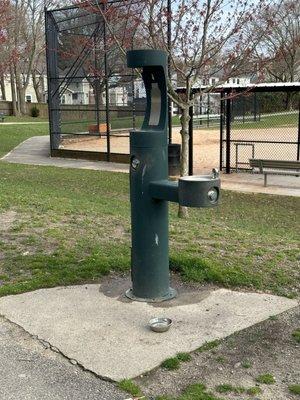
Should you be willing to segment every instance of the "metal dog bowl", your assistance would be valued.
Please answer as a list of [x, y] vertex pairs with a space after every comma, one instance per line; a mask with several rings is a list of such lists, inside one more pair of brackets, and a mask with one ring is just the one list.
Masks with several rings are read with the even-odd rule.
[[172, 320], [169, 318], [154, 318], [149, 321], [149, 323], [150, 329], [155, 332], [159, 332], [160, 333], [168, 331], [170, 327], [172, 324]]

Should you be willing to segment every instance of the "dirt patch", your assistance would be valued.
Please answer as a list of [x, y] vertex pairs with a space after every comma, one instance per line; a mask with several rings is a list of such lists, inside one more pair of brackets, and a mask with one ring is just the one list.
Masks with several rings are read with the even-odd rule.
[[[220, 133], [218, 128], [216, 129], [195, 129], [193, 137], [194, 153], [194, 174], [205, 172], [219, 166], [220, 161]], [[297, 135], [297, 127], [286, 126], [288, 127], [249, 129], [243, 129], [233, 128], [231, 138], [235, 140], [251, 141], [255, 140], [262, 141], [288, 141], [292, 142], [296, 141]], [[255, 157], [257, 158], [294, 159], [295, 146], [291, 145], [262, 143], [255, 143]], [[61, 148], [75, 150], [79, 150], [101, 152], [107, 152], [107, 140], [105, 136], [101, 137], [85, 137], [81, 138], [69, 139], [64, 139]], [[120, 135], [112, 135], [110, 139], [111, 152], [118, 153], [129, 154], [129, 137]], [[238, 151], [239, 152], [238, 159], [239, 163], [247, 163], [252, 156], [252, 146], [239, 146]], [[181, 143], [180, 127], [173, 127], [172, 138], [173, 143]], [[233, 144], [231, 147], [232, 159], [232, 165], [234, 165], [236, 148]]]
[[[161, 368], [136, 380], [146, 395], [152, 400], [159, 395], [178, 396], [188, 385], [196, 383], [203, 383], [221, 399], [247, 399], [252, 398], [258, 400], [295, 400], [300, 397], [289, 393], [288, 385], [300, 384], [300, 344], [292, 337], [292, 333], [300, 327], [300, 306], [290, 311], [235, 334], [221, 342], [219, 346], [209, 351], [193, 353], [191, 362], [181, 363], [180, 369], [176, 371], [168, 371]], [[246, 394], [219, 394], [215, 391], [216, 385], [229, 384], [235, 387], [250, 388], [258, 385], [263, 392], [252, 397]], [[257, 383], [256, 379], [259, 375], [271, 373], [277, 382], [270, 385]]]
[[7, 211], [0, 214], [0, 231], [7, 231], [11, 229], [13, 225], [17, 218], [17, 213], [14, 211]]

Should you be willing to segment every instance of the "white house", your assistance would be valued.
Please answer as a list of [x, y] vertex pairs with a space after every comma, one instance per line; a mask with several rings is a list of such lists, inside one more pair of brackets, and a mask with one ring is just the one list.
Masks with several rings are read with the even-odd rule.
[[[33, 84], [32, 77], [30, 77], [28, 86], [26, 90], [25, 97], [26, 102], [33, 103], [37, 102], [37, 99], [35, 90]], [[5, 78], [4, 83], [5, 87], [6, 101], [12, 101], [11, 81], [9, 73], [8, 75], [5, 75]], [[44, 74], [43, 79], [43, 84], [46, 91], [47, 85], [47, 78]], [[1, 91], [0, 92], [0, 100], [3, 100], [3, 95]]]

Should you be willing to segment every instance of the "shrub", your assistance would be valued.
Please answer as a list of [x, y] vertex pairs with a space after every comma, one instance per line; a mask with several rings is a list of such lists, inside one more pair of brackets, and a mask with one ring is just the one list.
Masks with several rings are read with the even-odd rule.
[[30, 111], [31, 113], [31, 117], [35, 118], [39, 117], [40, 113], [40, 110], [35, 106], [33, 106]]

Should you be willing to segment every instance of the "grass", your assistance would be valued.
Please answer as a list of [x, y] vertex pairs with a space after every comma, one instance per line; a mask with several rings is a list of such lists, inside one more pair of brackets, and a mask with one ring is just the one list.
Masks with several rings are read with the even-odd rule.
[[180, 365], [180, 360], [176, 357], [172, 357], [174, 358], [169, 358], [165, 360], [161, 363], [161, 367], [168, 370], [175, 370], [179, 369]]
[[[89, 125], [95, 124], [95, 120], [93, 119], [81, 118], [83, 119], [71, 120], [66, 120], [62, 122], [62, 133], [69, 133], [88, 132]], [[111, 116], [110, 121], [111, 129], [133, 129], [133, 117], [115, 117]], [[135, 116], [135, 126], [138, 130], [141, 127], [144, 117], [142, 116]], [[175, 115], [172, 119], [173, 126], [180, 126], [179, 116]]]
[[20, 125], [6, 125], [0, 123], [0, 157], [2, 157], [20, 143], [29, 138], [33, 136], [45, 135], [49, 134], [48, 131], [48, 124], [44, 124]]
[[275, 377], [271, 374], [267, 373], [265, 374], [260, 375], [256, 378], [256, 382], [263, 384], [268, 384], [266, 385], [274, 384], [276, 382]]
[[242, 387], [237, 387], [230, 384], [222, 384], [220, 385], [219, 385], [215, 388], [218, 393], [222, 393], [225, 394], [229, 393], [242, 394], [246, 392], [246, 389]]
[[192, 358], [190, 354], [188, 353], [182, 352], [177, 354], [177, 359], [181, 362], [188, 362], [192, 360]]
[[124, 379], [118, 383], [118, 387], [122, 390], [130, 394], [135, 397], [142, 396], [142, 393], [140, 389], [132, 380], [128, 379]]
[[300, 384], [293, 384], [295, 385], [290, 385], [288, 388], [290, 392], [296, 395], [300, 395]]
[[176, 399], [178, 400], [223, 400], [218, 397], [215, 397], [214, 395], [207, 391], [206, 386], [200, 383], [201, 384], [194, 384], [188, 387], [181, 396]]
[[[17, 116], [19, 117], [11, 116], [7, 116], [6, 115], [4, 125], [6, 121], [7, 122], [14, 122], [18, 123], [23, 122], [27, 122], [25, 123], [31, 122], [35, 123], [40, 122], [47, 123], [48, 121], [48, 117], [46, 118], [42, 117], [38, 117], [34, 118], [30, 116], [26, 116], [26, 115], [24, 116]], [[0, 124], [1, 126], [1, 122]]]
[[273, 315], [269, 317], [269, 320], [272, 321], [277, 321], [278, 320], [278, 316], [274, 315]]
[[230, 384], [220, 384], [222, 385], [218, 385], [215, 389], [218, 393], [227, 394], [233, 393], [234, 394], [247, 394], [252, 396], [260, 394], [263, 391], [257, 386], [255, 386], [250, 388], [246, 388], [239, 386], [234, 386]]
[[[19, 293], [39, 288], [98, 281], [104, 275], [114, 271], [130, 271], [130, 213], [128, 175], [106, 172], [10, 164], [1, 161], [0, 192], [0, 216], [1, 220], [0, 241], [0, 295]], [[300, 200], [296, 198], [237, 193], [224, 191], [222, 195], [220, 206], [215, 209], [191, 209], [188, 220], [177, 219], [177, 205], [170, 205], [170, 264], [172, 269], [180, 274], [184, 280], [202, 283], [212, 283], [227, 287], [243, 287], [251, 289], [265, 290], [289, 296], [299, 291], [298, 247], [299, 233], [296, 215], [300, 206]], [[47, 133], [47, 125], [0, 126], [0, 154], [4, 155], [20, 142], [33, 135]], [[205, 350], [218, 344], [213, 342], [204, 345], [199, 351]], [[8, 217], [12, 219], [11, 223], [3, 224]]]
[[261, 394], [262, 392], [261, 388], [258, 386], [253, 386], [255, 387], [248, 388], [246, 391], [247, 394], [253, 396], [255, 396]]
[[293, 126], [297, 129], [298, 119], [298, 114], [296, 111], [295, 113], [278, 115], [270, 115], [266, 116], [262, 115], [260, 120], [256, 121], [249, 122], [247, 121], [243, 124], [242, 122], [236, 121], [232, 123], [232, 128], [241, 130], [242, 129], [256, 129], [277, 128], [289, 126]]
[[242, 365], [243, 368], [248, 369], [252, 367], [252, 363], [250, 361], [246, 360], [244, 361], [243, 361], [241, 365]]
[[182, 362], [188, 362], [192, 360], [192, 358], [190, 354], [189, 353], [181, 352], [176, 355], [176, 357], [169, 358], [162, 362], [161, 367], [168, 370], [175, 370], [179, 369], [181, 361]]
[[[208, 392], [206, 386], [203, 384], [199, 383], [188, 386], [183, 393], [179, 397], [159, 396], [154, 399], [156, 400], [224, 400], [223, 398], [217, 397], [210, 392]], [[261, 394], [262, 390], [257, 386], [249, 388], [239, 387], [233, 386], [229, 384], [224, 384], [216, 387], [216, 390], [218, 393], [227, 395], [233, 393], [231, 394], [237, 395], [242, 394], [246, 394], [250, 396], [255, 396]]]
[[[293, 113], [295, 114], [271, 115], [266, 116], [262, 115], [260, 120], [255, 121], [247, 120], [243, 123], [237, 120], [232, 123], [232, 129], [237, 130], [246, 130], [287, 127], [297, 127], [298, 121], [298, 113]], [[63, 121], [62, 126], [62, 133], [66, 133], [87, 132], [89, 124], [94, 124], [95, 120], [82, 117], [81, 119], [73, 120], [72, 119]], [[133, 122], [132, 117], [114, 117], [112, 116], [110, 120], [112, 130], [113, 129], [128, 129], [133, 127]], [[219, 130], [219, 121], [210, 121], [210, 126], [207, 125], [207, 121], [204, 119], [201, 126], [196, 116], [194, 119], [195, 129], [215, 130]], [[140, 128], [144, 119], [143, 116], [136, 116], [135, 119], [136, 128]], [[172, 119], [173, 126], [180, 126], [180, 117], [176, 114]]]
[[292, 334], [292, 336], [299, 344], [300, 342], [300, 328], [296, 329]]
[[154, 399], [156, 400], [223, 400], [222, 398], [216, 397], [211, 393], [207, 391], [206, 387], [204, 384], [198, 383], [199, 384], [194, 384], [187, 387], [183, 393], [183, 394], [176, 398], [167, 396], [159, 396]]
[[[0, 274], [7, 278], [0, 288], [0, 294], [17, 293], [42, 287], [93, 281], [112, 271], [128, 271], [130, 266], [130, 234], [128, 184], [128, 176], [121, 174], [81, 170], [72, 170], [48, 167], [17, 165], [2, 163], [0, 182], [0, 213], [15, 212], [16, 216], [11, 226], [0, 232], [0, 250], [3, 256], [0, 262]], [[285, 199], [269, 196], [224, 192], [220, 207], [213, 210], [191, 210], [189, 220], [178, 220], [175, 205], [170, 208], [170, 260], [171, 268], [181, 274], [185, 281], [216, 283], [228, 287], [244, 287], [288, 294], [299, 284], [297, 264], [297, 224], [295, 216], [298, 199]], [[264, 255], [259, 257], [254, 254], [258, 246], [264, 249]]]
[[202, 352], [211, 350], [219, 346], [220, 342], [219, 340], [215, 340], [213, 341], [207, 342], [202, 345], [202, 346], [197, 349], [197, 352]]

